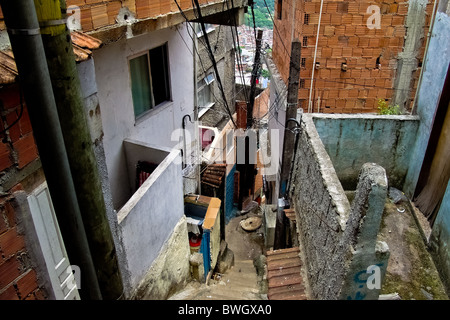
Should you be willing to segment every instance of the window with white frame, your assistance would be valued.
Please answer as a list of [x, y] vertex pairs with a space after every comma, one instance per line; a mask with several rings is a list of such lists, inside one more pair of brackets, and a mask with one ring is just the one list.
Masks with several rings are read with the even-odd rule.
[[197, 88], [199, 112], [199, 116], [203, 115], [210, 107], [214, 105], [214, 94], [213, 90], [215, 78], [214, 73], [210, 73], [197, 83]]
[[132, 95], [135, 118], [138, 118], [150, 110], [156, 107], [166, 101], [170, 101], [171, 97], [170, 88], [168, 61], [167, 44], [149, 50], [149, 51], [129, 59], [129, 63], [131, 82]]

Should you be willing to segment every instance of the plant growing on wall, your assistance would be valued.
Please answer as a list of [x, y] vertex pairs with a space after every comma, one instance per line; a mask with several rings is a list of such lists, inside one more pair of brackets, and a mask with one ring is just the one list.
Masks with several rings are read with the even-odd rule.
[[394, 105], [389, 105], [386, 100], [382, 99], [379, 99], [378, 102], [378, 106], [379, 114], [382, 115], [398, 115], [402, 114], [400, 107], [398, 104], [393, 106]]

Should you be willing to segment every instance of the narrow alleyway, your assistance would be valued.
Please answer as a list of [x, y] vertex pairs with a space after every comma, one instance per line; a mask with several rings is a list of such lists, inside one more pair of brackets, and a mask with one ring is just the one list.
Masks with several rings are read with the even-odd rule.
[[222, 274], [216, 273], [213, 279], [209, 280], [208, 285], [193, 281], [188, 284], [184, 289], [169, 298], [171, 300], [266, 300], [265, 288], [258, 275], [258, 270], [256, 266], [263, 252], [264, 237], [263, 236], [262, 226], [255, 231], [247, 232], [241, 227], [240, 222], [251, 216], [260, 216], [259, 209], [258, 212], [251, 212], [231, 219], [226, 226], [226, 233], [225, 238], [229, 248], [234, 254], [234, 265]]

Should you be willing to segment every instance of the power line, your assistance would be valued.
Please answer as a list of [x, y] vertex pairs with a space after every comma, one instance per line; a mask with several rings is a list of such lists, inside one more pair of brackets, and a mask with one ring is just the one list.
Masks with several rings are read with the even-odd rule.
[[198, 0], [193, 0], [195, 3], [199, 17], [200, 22], [202, 30], [203, 31], [205, 40], [210, 58], [213, 64], [214, 69], [216, 73], [216, 77], [218, 82], [220, 91], [221, 91], [222, 97], [225, 103], [228, 114], [229, 112], [230, 119], [235, 127], [237, 127], [237, 126], [234, 120], [227, 102], [225, 94], [221, 80], [220, 75], [218, 71], [217, 64], [213, 53], [210, 44], [208, 36], [206, 32], [205, 24], [202, 16], [200, 6]]

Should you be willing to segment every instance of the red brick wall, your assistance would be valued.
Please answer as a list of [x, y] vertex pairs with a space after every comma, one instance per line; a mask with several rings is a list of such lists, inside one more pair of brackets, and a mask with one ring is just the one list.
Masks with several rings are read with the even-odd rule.
[[[11, 190], [3, 190], [6, 194], [0, 196], [0, 300], [39, 299], [45, 299], [43, 292], [38, 286], [35, 271], [28, 262], [29, 258], [25, 244], [24, 235], [18, 231], [15, 204], [13, 195], [14, 191], [23, 189], [20, 184], [16, 184]], [[16, 84], [0, 89], [0, 171], [0, 175], [6, 174], [10, 171], [19, 170], [23, 168], [38, 157], [37, 148], [34, 141], [31, 125], [26, 106], [23, 104], [23, 111], [20, 101], [19, 88]], [[17, 123], [13, 125], [21, 113], [23, 113]]]
[[[107, 1], [95, 0], [66, 0], [67, 7], [72, 5], [80, 7], [81, 15], [81, 23], [83, 31], [89, 31], [106, 26], [116, 24], [115, 20], [121, 7], [127, 7], [138, 19], [142, 19], [154, 17], [161, 15], [179, 11], [175, 1], [171, 0], [111, 0]], [[192, 0], [177, 0], [178, 3], [183, 10], [192, 8]], [[218, 2], [223, 0], [199, 0], [199, 5]]]
[[[398, 53], [402, 53], [406, 31], [405, 24], [409, 2], [389, 0], [361, 1], [351, 0], [347, 1], [325, 0], [323, 6], [316, 61], [320, 64], [320, 68], [315, 70], [312, 99], [314, 103], [313, 111], [317, 112], [319, 96], [320, 98], [320, 112], [333, 113], [354, 113], [377, 112], [377, 100], [382, 99], [391, 99], [393, 94], [393, 85], [396, 74]], [[303, 46], [301, 57], [306, 59], [300, 73], [303, 87], [299, 89], [300, 104], [306, 112], [309, 98], [317, 30], [320, 8], [320, 0], [312, 0], [308, 2], [297, 0], [294, 7], [294, 0], [283, 0], [282, 20], [278, 20], [275, 12], [275, 23], [273, 51], [273, 59], [286, 84], [288, 78], [291, 38], [298, 38], [302, 43], [303, 37], [307, 37], [307, 46]], [[367, 21], [371, 14], [366, 13], [368, 7], [373, 4], [379, 5], [381, 14], [381, 29], [371, 29], [367, 28]], [[412, 103], [420, 72], [419, 68], [410, 76], [414, 79], [410, 94]], [[428, 32], [433, 3], [431, 0], [427, 7], [427, 16], [424, 34]], [[425, 43], [423, 40], [422, 46], [417, 55], [419, 62], [423, 59]], [[347, 72], [341, 71], [341, 63], [347, 63]], [[376, 61], [380, 57], [381, 68], [376, 68]], [[292, 36], [292, 23], [295, 12], [294, 33]], [[305, 24], [305, 14], [309, 14], [309, 22]]]
[[[45, 299], [45, 294], [43, 290], [39, 288], [38, 284], [36, 271], [31, 267], [25, 243], [24, 235], [19, 233], [17, 226], [16, 213], [14, 201], [14, 197], [10, 195], [5, 197], [0, 198], [0, 292], [0, 300], [40, 300]], [[23, 189], [19, 183], [10, 191], [12, 192]]]
[[[21, 105], [20, 93], [18, 85], [14, 84], [0, 89], [0, 116], [0, 172], [14, 166], [18, 169], [21, 169], [34, 160], [38, 158], [38, 152], [34, 140], [32, 129], [25, 102]], [[18, 122], [14, 123], [19, 119]]]

